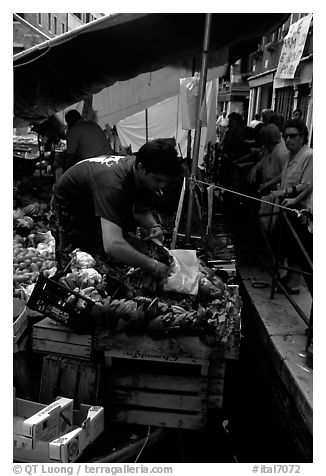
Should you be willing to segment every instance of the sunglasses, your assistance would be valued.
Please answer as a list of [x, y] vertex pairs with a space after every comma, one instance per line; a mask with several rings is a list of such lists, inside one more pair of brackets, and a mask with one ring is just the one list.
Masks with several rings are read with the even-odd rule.
[[300, 136], [300, 134], [298, 133], [287, 134], [283, 133], [283, 136], [284, 140], [287, 140], [287, 138], [293, 139], [298, 136]]

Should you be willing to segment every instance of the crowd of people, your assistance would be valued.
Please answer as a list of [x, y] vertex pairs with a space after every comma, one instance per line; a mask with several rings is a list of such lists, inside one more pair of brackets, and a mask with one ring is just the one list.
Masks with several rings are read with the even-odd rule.
[[[53, 230], [56, 240], [56, 257], [59, 268], [63, 269], [68, 263], [70, 253], [77, 247], [91, 253], [101, 251], [115, 260], [134, 267], [141, 267], [160, 278], [166, 276], [167, 270], [164, 264], [148, 258], [131, 247], [125, 240], [125, 233], [139, 225], [147, 228], [149, 237], [163, 241], [162, 227], [157, 218], [151, 211], [152, 195], [179, 178], [182, 171], [175, 145], [161, 139], [150, 141], [142, 146], [136, 155], [119, 159], [112, 156], [116, 153], [111, 147], [107, 129], [103, 130], [96, 122], [84, 120], [75, 109], [65, 114], [67, 149], [60, 162], [54, 162], [56, 180], [52, 202], [53, 216]], [[291, 119], [285, 121], [282, 115], [266, 108], [246, 126], [241, 114], [232, 111], [227, 117], [225, 110], [217, 120], [218, 139], [215, 166], [214, 182], [224, 190], [223, 197], [224, 216], [227, 224], [239, 229], [242, 242], [257, 227], [273, 243], [279, 230], [280, 216], [280, 205], [286, 208], [290, 226], [299, 237], [312, 261], [312, 150], [308, 145], [308, 130], [302, 118], [302, 112], [296, 108]], [[282, 259], [287, 261], [288, 273], [282, 277], [282, 284], [289, 293], [298, 293], [301, 276], [292, 269], [302, 270], [311, 291], [312, 283], [307, 262], [289, 229], [285, 227], [282, 245]], [[256, 249], [261, 245], [259, 235], [251, 242]], [[291, 213], [291, 209], [298, 210], [302, 214]]]
[[[240, 113], [233, 112], [228, 115], [228, 126], [222, 139], [217, 145], [215, 182], [224, 189], [224, 214], [231, 227], [244, 235], [248, 234], [248, 228], [244, 231], [244, 220], [252, 227], [262, 230], [272, 246], [276, 244], [276, 237], [282, 230], [283, 236], [280, 260], [285, 262], [288, 270], [281, 280], [282, 284], [289, 294], [296, 294], [300, 292], [300, 283], [303, 275], [312, 293], [311, 270], [303, 253], [295, 238], [291, 228], [299, 238], [312, 263], [312, 225], [313, 151], [308, 145], [308, 131], [299, 109], [294, 110], [291, 119], [285, 121], [283, 116], [270, 109], [264, 109], [247, 127]], [[259, 236], [254, 243], [255, 250], [261, 244]], [[285, 210], [287, 219], [281, 220], [281, 210]], [[286, 220], [287, 226], [280, 226]], [[248, 197], [259, 199], [254, 201]]]

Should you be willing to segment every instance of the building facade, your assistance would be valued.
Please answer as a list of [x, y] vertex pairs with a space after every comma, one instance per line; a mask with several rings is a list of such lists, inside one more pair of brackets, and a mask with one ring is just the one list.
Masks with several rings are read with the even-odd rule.
[[310, 144], [312, 139], [312, 126], [313, 62], [313, 20], [311, 22], [301, 59], [297, 68], [293, 79], [279, 79], [275, 77], [282, 50], [283, 41], [289, 30], [291, 24], [295, 23], [308, 13], [292, 13], [282, 26], [268, 35], [261, 38], [256, 51], [247, 57], [239, 60], [228, 68], [226, 76], [220, 80], [217, 109], [219, 114], [225, 110], [228, 114], [232, 112], [241, 113], [248, 125], [257, 113], [261, 113], [263, 109], [270, 108], [283, 115], [285, 119], [289, 119], [294, 109], [299, 108], [303, 113], [303, 118], [307, 125], [310, 136]]
[[311, 140], [312, 134], [312, 107], [313, 103], [312, 99], [313, 89], [313, 21], [311, 21], [308, 33], [301, 58], [293, 79], [279, 79], [275, 77], [282, 50], [283, 40], [287, 34], [291, 24], [295, 23], [308, 13], [292, 13], [286, 22], [279, 28], [267, 36], [263, 37], [256, 51], [252, 55], [252, 68], [251, 75], [248, 79], [250, 92], [248, 114], [247, 120], [248, 124], [254, 117], [255, 113], [259, 113], [266, 108], [270, 108], [283, 115], [286, 121], [291, 117], [293, 110], [297, 108], [301, 110], [303, 114], [303, 118], [307, 125]]
[[67, 32], [96, 19], [104, 15], [103, 13], [18, 13], [13, 15], [13, 53], [15, 54], [32, 47], [49, 39]]
[[243, 117], [247, 117], [249, 104], [249, 85], [247, 80], [249, 75], [248, 71], [250, 70], [248, 63], [250, 62], [250, 58], [246, 57], [239, 60], [228, 68], [226, 75], [221, 81], [219, 86], [218, 101], [217, 108], [219, 113], [226, 111], [227, 115], [233, 112], [242, 113]]

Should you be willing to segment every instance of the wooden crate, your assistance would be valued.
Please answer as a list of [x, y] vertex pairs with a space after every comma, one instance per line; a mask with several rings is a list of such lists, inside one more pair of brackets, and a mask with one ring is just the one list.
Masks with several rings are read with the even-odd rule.
[[221, 343], [215, 346], [209, 346], [200, 341], [199, 336], [182, 336], [170, 337], [159, 340], [154, 340], [146, 334], [138, 335], [128, 335], [122, 332], [106, 336], [95, 336], [94, 343], [94, 348], [99, 351], [105, 350], [107, 356], [147, 360], [155, 360], [160, 361], [186, 363], [190, 360], [193, 364], [204, 362], [212, 359], [225, 361], [228, 360], [237, 360], [239, 356], [240, 330], [239, 328], [239, 338], [231, 346]]
[[98, 403], [100, 382], [101, 378], [101, 365], [83, 360], [74, 358], [68, 358], [52, 355], [48, 355], [43, 358], [42, 374], [41, 378], [40, 395], [39, 399], [43, 403], [50, 403], [59, 395], [74, 399], [74, 405], [78, 407], [82, 403], [94, 405]]
[[[105, 351], [105, 359], [109, 370], [108, 377], [111, 390], [109, 398], [109, 409], [111, 421], [145, 425], [152, 425], [164, 427], [202, 430], [206, 428], [207, 413], [209, 409], [221, 409], [223, 398], [225, 362], [214, 357], [213, 350], [199, 342], [197, 338], [185, 337], [171, 340], [155, 341], [144, 336], [134, 336], [130, 337], [119, 335], [119, 339], [113, 338], [110, 348]], [[120, 348], [124, 340], [127, 348]]]
[[37, 352], [41, 352], [49, 354], [57, 354], [67, 356], [76, 357], [89, 360], [91, 359], [93, 346], [93, 336], [89, 334], [77, 334], [67, 327], [49, 318], [45, 318], [33, 326], [32, 335], [32, 349]]

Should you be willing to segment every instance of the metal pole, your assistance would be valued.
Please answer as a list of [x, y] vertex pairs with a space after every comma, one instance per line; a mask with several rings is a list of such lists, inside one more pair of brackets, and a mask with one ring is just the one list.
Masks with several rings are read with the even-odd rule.
[[202, 57], [202, 63], [200, 76], [199, 95], [199, 106], [197, 110], [197, 121], [196, 125], [194, 143], [192, 163], [192, 168], [190, 180], [188, 204], [188, 208], [186, 228], [186, 238], [188, 241], [190, 237], [193, 206], [195, 180], [196, 178], [199, 152], [202, 121], [201, 118], [201, 110], [204, 99], [205, 101], [206, 80], [207, 76], [208, 54], [209, 43], [211, 27], [212, 14], [207, 12], [205, 22], [204, 43]]
[[146, 144], [148, 141], [148, 109], [145, 109], [145, 130]]

